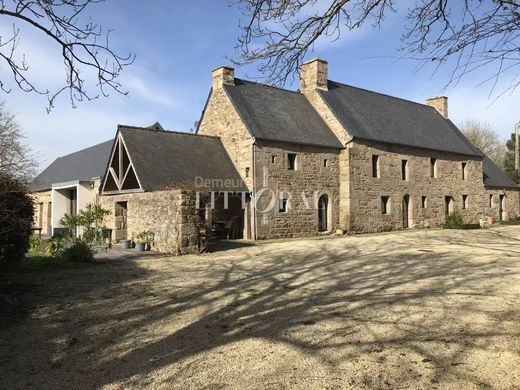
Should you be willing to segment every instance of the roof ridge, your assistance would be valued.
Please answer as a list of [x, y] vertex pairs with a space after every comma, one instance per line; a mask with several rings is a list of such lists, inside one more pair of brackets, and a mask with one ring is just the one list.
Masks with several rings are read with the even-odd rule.
[[376, 91], [370, 90], [369, 89], [356, 86], [328, 79], [330, 80], [327, 81], [331, 82], [344, 86], [356, 89], [367, 92], [372, 93], [391, 98], [396, 99], [429, 108], [434, 108], [426, 104], [403, 98], [380, 92]]
[[297, 90], [296, 91], [284, 88], [277, 86], [267, 84], [255, 81], [247, 80], [239, 78], [235, 78], [235, 80], [243, 81], [244, 82], [266, 87], [275, 89], [287, 92], [296, 93], [294, 94], [302, 95], [302, 93]]
[[164, 133], [175, 134], [191, 136], [199, 137], [214, 138], [219, 139], [222, 138], [218, 136], [206, 135], [200, 135], [196, 133], [191, 133], [182, 131], [168, 130], [165, 129], [163, 130], [152, 128], [136, 126], [120, 124], [118, 124], [118, 129], [121, 128], [126, 128], [146, 131], [158, 133]]

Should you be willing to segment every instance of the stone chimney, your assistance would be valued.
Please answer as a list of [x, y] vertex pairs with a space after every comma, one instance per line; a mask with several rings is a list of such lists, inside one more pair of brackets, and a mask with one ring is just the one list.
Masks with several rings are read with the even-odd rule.
[[317, 89], [328, 90], [327, 81], [328, 83], [328, 65], [327, 61], [319, 58], [315, 58], [302, 64], [300, 70], [300, 91], [307, 91]]
[[234, 68], [227, 66], [220, 66], [212, 71], [212, 82], [213, 90], [215, 90], [223, 88], [223, 85], [230, 85], [235, 86], [234, 77]]
[[442, 97], [438, 97], [427, 99], [426, 101], [427, 105], [432, 107], [436, 109], [443, 117], [447, 119], [448, 117], [448, 98], [444, 96], [440, 96]]

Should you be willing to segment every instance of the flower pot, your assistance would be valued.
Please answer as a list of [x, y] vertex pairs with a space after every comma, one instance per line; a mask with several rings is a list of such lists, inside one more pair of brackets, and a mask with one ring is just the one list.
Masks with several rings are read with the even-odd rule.
[[146, 251], [150, 251], [151, 249], [151, 245], [150, 243], [146, 243], [145, 248]]
[[493, 217], [489, 216], [488, 216], [487, 220], [487, 224], [490, 225], [494, 224], [493, 223]]
[[129, 249], [131, 246], [131, 242], [133, 241], [129, 240], [122, 240], [121, 243], [122, 249]]
[[146, 243], [142, 242], [137, 242], [135, 246], [136, 250], [139, 251], [145, 251], [146, 249]]

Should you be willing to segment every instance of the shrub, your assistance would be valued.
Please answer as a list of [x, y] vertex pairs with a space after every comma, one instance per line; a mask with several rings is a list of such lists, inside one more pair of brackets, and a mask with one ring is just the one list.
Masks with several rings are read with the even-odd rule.
[[445, 221], [445, 225], [452, 226], [459, 226], [464, 225], [462, 212], [459, 210], [455, 210], [447, 216], [446, 215]]
[[83, 240], [75, 240], [72, 244], [64, 249], [62, 255], [63, 260], [70, 262], [82, 262], [80, 263], [88, 262], [92, 262], [94, 259], [94, 251], [88, 243]]
[[5, 269], [11, 269], [17, 266], [24, 257], [28, 250], [34, 211], [32, 200], [27, 193], [27, 188], [18, 180], [4, 173], [0, 173], [0, 268]]
[[29, 251], [34, 252], [39, 251], [41, 248], [41, 240], [39, 236], [34, 234], [30, 236], [29, 241]]
[[46, 253], [50, 256], [55, 257], [57, 257], [61, 256], [65, 247], [63, 241], [63, 239], [61, 235], [56, 235], [51, 238], [49, 245], [45, 248]]

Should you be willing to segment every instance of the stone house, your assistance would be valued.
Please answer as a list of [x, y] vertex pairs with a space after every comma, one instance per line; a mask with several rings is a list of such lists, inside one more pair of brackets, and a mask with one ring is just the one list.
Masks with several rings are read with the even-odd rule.
[[[489, 214], [502, 219], [519, 214], [518, 187], [469, 142], [448, 118], [447, 97], [429, 99], [424, 105], [328, 80], [328, 64], [325, 60], [315, 59], [303, 64], [300, 74], [300, 89], [295, 92], [235, 78], [233, 68], [221, 67], [214, 70], [212, 87], [196, 133], [219, 137], [250, 191], [256, 194], [256, 207], [250, 209], [251, 238], [257, 239], [304, 236], [339, 230], [347, 232], [374, 232], [415, 227], [440, 226], [447, 214], [456, 208], [462, 211], [467, 222], [476, 222]], [[278, 206], [264, 210], [274, 197]], [[313, 207], [307, 207], [312, 194]], [[286, 197], [290, 199], [290, 206], [286, 206]], [[299, 196], [303, 190], [307, 198]]]
[[36, 177], [31, 184], [30, 189], [35, 205], [35, 227], [41, 228], [42, 236], [51, 236], [56, 228], [61, 228], [59, 221], [66, 214], [75, 214], [87, 203], [95, 202], [98, 196], [100, 184], [105, 172], [108, 161], [111, 146], [113, 141], [109, 140], [100, 144], [84, 149], [57, 159]]
[[[107, 226], [114, 229], [114, 239], [135, 238], [140, 231], [151, 230], [155, 233], [155, 248], [160, 251], [185, 253], [198, 251], [200, 234], [193, 221], [199, 218], [205, 223], [207, 231], [225, 231], [227, 237], [251, 239], [301, 237], [338, 232], [361, 233], [439, 226], [450, 212], [459, 208], [469, 224], [490, 216], [499, 221], [520, 214], [519, 188], [498, 167], [471, 144], [448, 118], [448, 102], [446, 97], [433, 98], [422, 104], [370, 91], [329, 80], [327, 61], [316, 59], [302, 65], [299, 91], [293, 91], [235, 78], [233, 68], [221, 66], [212, 72], [212, 85], [195, 134], [166, 131], [158, 124], [147, 128], [120, 125], [103, 159], [105, 166], [100, 184], [98, 201], [112, 213]], [[75, 172], [74, 179], [79, 185], [85, 176]], [[53, 187], [48, 185], [41, 187], [42, 196]]]
[[218, 213], [223, 214], [222, 218], [231, 219], [238, 214], [242, 215], [241, 194], [246, 194], [247, 190], [218, 137], [198, 136], [189, 133], [166, 131], [161, 128], [150, 127], [146, 128], [119, 125], [112, 147], [106, 173], [100, 189], [100, 204], [111, 212], [106, 225], [114, 230], [113, 238], [117, 240], [126, 239], [135, 239], [140, 232], [148, 230], [155, 233], [154, 248], [159, 251], [182, 254], [199, 251], [199, 227], [196, 219], [205, 208], [206, 200], [213, 194], [227, 192], [227, 207], [218, 204], [214, 194], [211, 200], [216, 206], [200, 217], [209, 219]]

